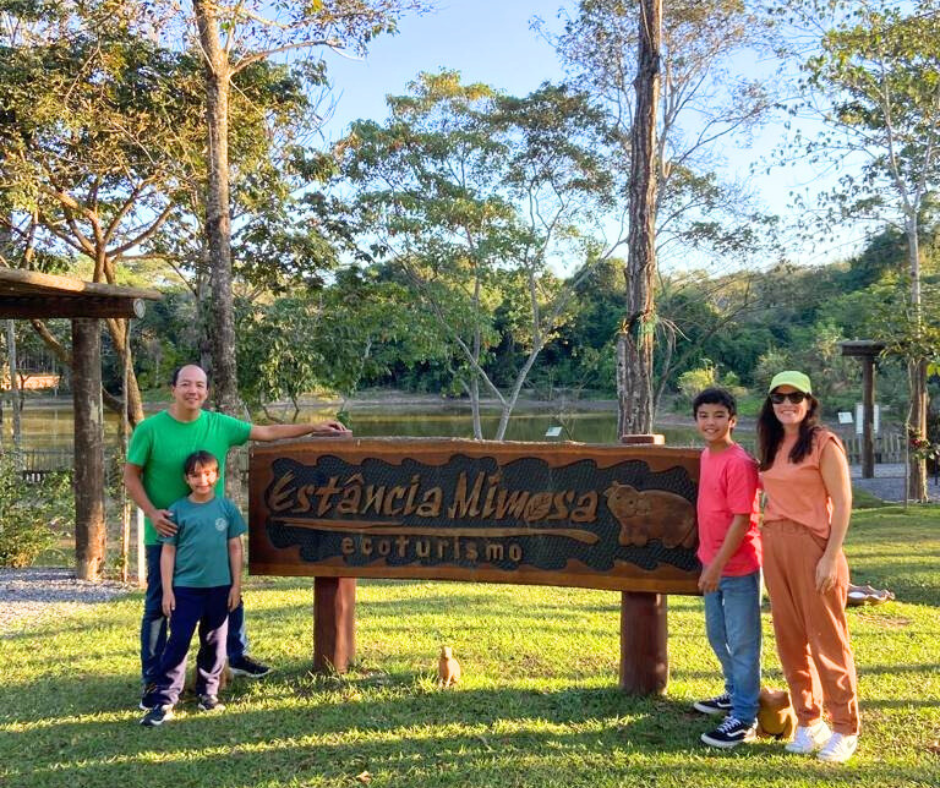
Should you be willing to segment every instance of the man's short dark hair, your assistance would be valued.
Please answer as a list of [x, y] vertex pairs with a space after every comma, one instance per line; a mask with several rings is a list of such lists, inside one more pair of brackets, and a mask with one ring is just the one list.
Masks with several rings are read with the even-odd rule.
[[198, 468], [202, 468], [214, 466], [218, 469], [219, 465], [218, 459], [210, 452], [203, 450], [199, 450], [188, 455], [184, 462], [184, 475], [189, 476], [194, 473]]
[[[178, 378], [182, 369], [188, 366], [195, 366], [202, 369], [198, 364], [189, 363], [178, 366], [174, 369], [171, 375], [170, 384], [174, 388], [178, 383]], [[209, 378], [208, 373], [203, 370], [206, 375], [206, 386], [209, 387]]]
[[725, 389], [717, 387], [711, 387], [703, 390], [695, 397], [692, 406], [692, 412], [693, 418], [697, 418], [697, 413], [700, 406], [705, 404], [718, 405], [722, 405], [727, 409], [729, 416], [733, 417], [737, 414], [736, 401], [733, 395]]

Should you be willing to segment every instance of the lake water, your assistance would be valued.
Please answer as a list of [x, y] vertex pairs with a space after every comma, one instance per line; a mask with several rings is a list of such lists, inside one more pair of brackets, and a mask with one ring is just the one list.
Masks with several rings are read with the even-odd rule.
[[[472, 437], [472, 424], [469, 411], [457, 408], [437, 409], [421, 413], [412, 406], [398, 408], [391, 406], [387, 409], [352, 409], [351, 426], [357, 437], [389, 436], [412, 437]], [[507, 440], [545, 441], [548, 428], [562, 426], [562, 433], [558, 440], [570, 440], [588, 443], [613, 443], [617, 441], [616, 413], [612, 410], [566, 413], [563, 418], [551, 413], [518, 411], [511, 420], [506, 436]], [[27, 405], [22, 417], [24, 448], [28, 450], [59, 450], [72, 449], [74, 422], [71, 406]], [[676, 446], [697, 445], [695, 429], [691, 426], [668, 426], [656, 430], [665, 434], [667, 445]], [[106, 412], [106, 443], [117, 446], [119, 422], [116, 414]], [[3, 446], [12, 445], [12, 419], [6, 407], [3, 428]], [[494, 435], [498, 422], [498, 414], [483, 416], [484, 435]], [[329, 417], [333, 414], [325, 411], [301, 412], [300, 421], [308, 421]]]

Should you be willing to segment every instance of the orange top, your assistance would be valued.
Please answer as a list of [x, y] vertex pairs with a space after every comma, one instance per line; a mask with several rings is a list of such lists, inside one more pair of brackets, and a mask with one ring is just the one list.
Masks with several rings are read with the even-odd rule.
[[831, 499], [825, 487], [820, 469], [820, 460], [823, 450], [831, 441], [844, 453], [844, 448], [837, 435], [821, 427], [815, 435], [811, 452], [798, 464], [792, 463], [788, 456], [796, 441], [796, 436], [785, 436], [779, 446], [772, 467], [760, 473], [766, 498], [764, 521], [790, 520], [805, 526], [812, 532], [825, 539], [829, 538], [832, 510]]

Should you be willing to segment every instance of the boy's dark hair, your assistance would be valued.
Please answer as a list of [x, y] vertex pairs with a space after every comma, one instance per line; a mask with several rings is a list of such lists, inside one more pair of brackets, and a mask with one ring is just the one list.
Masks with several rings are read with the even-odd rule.
[[[191, 366], [200, 366], [197, 364], [188, 363], [176, 367], [171, 374], [170, 382], [170, 386], [175, 387], [178, 383], [179, 374], [184, 367]], [[206, 387], [208, 388], [210, 384], [208, 372], [203, 371], [206, 375]]]
[[184, 461], [184, 475], [188, 476], [194, 473], [196, 469], [214, 465], [218, 470], [219, 464], [218, 459], [210, 452], [204, 450], [200, 450], [190, 454]]
[[692, 410], [693, 418], [697, 418], [697, 412], [700, 406], [705, 404], [722, 405], [728, 410], [729, 416], [733, 417], [736, 416], [736, 401], [733, 395], [725, 389], [716, 387], [711, 387], [703, 390], [693, 399]]

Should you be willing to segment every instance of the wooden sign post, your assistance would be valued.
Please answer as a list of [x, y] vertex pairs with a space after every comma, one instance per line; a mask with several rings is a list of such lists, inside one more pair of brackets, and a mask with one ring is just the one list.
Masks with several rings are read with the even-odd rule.
[[250, 570], [257, 575], [315, 575], [314, 668], [344, 671], [354, 655], [355, 577], [431, 579], [585, 587], [623, 591], [621, 686], [634, 693], [661, 692], [665, 687], [665, 650], [653, 646], [665, 638], [663, 593], [696, 594], [699, 570], [695, 513], [699, 451], [673, 448], [413, 439], [369, 439], [365, 440], [317, 440], [254, 446], [250, 463]]

